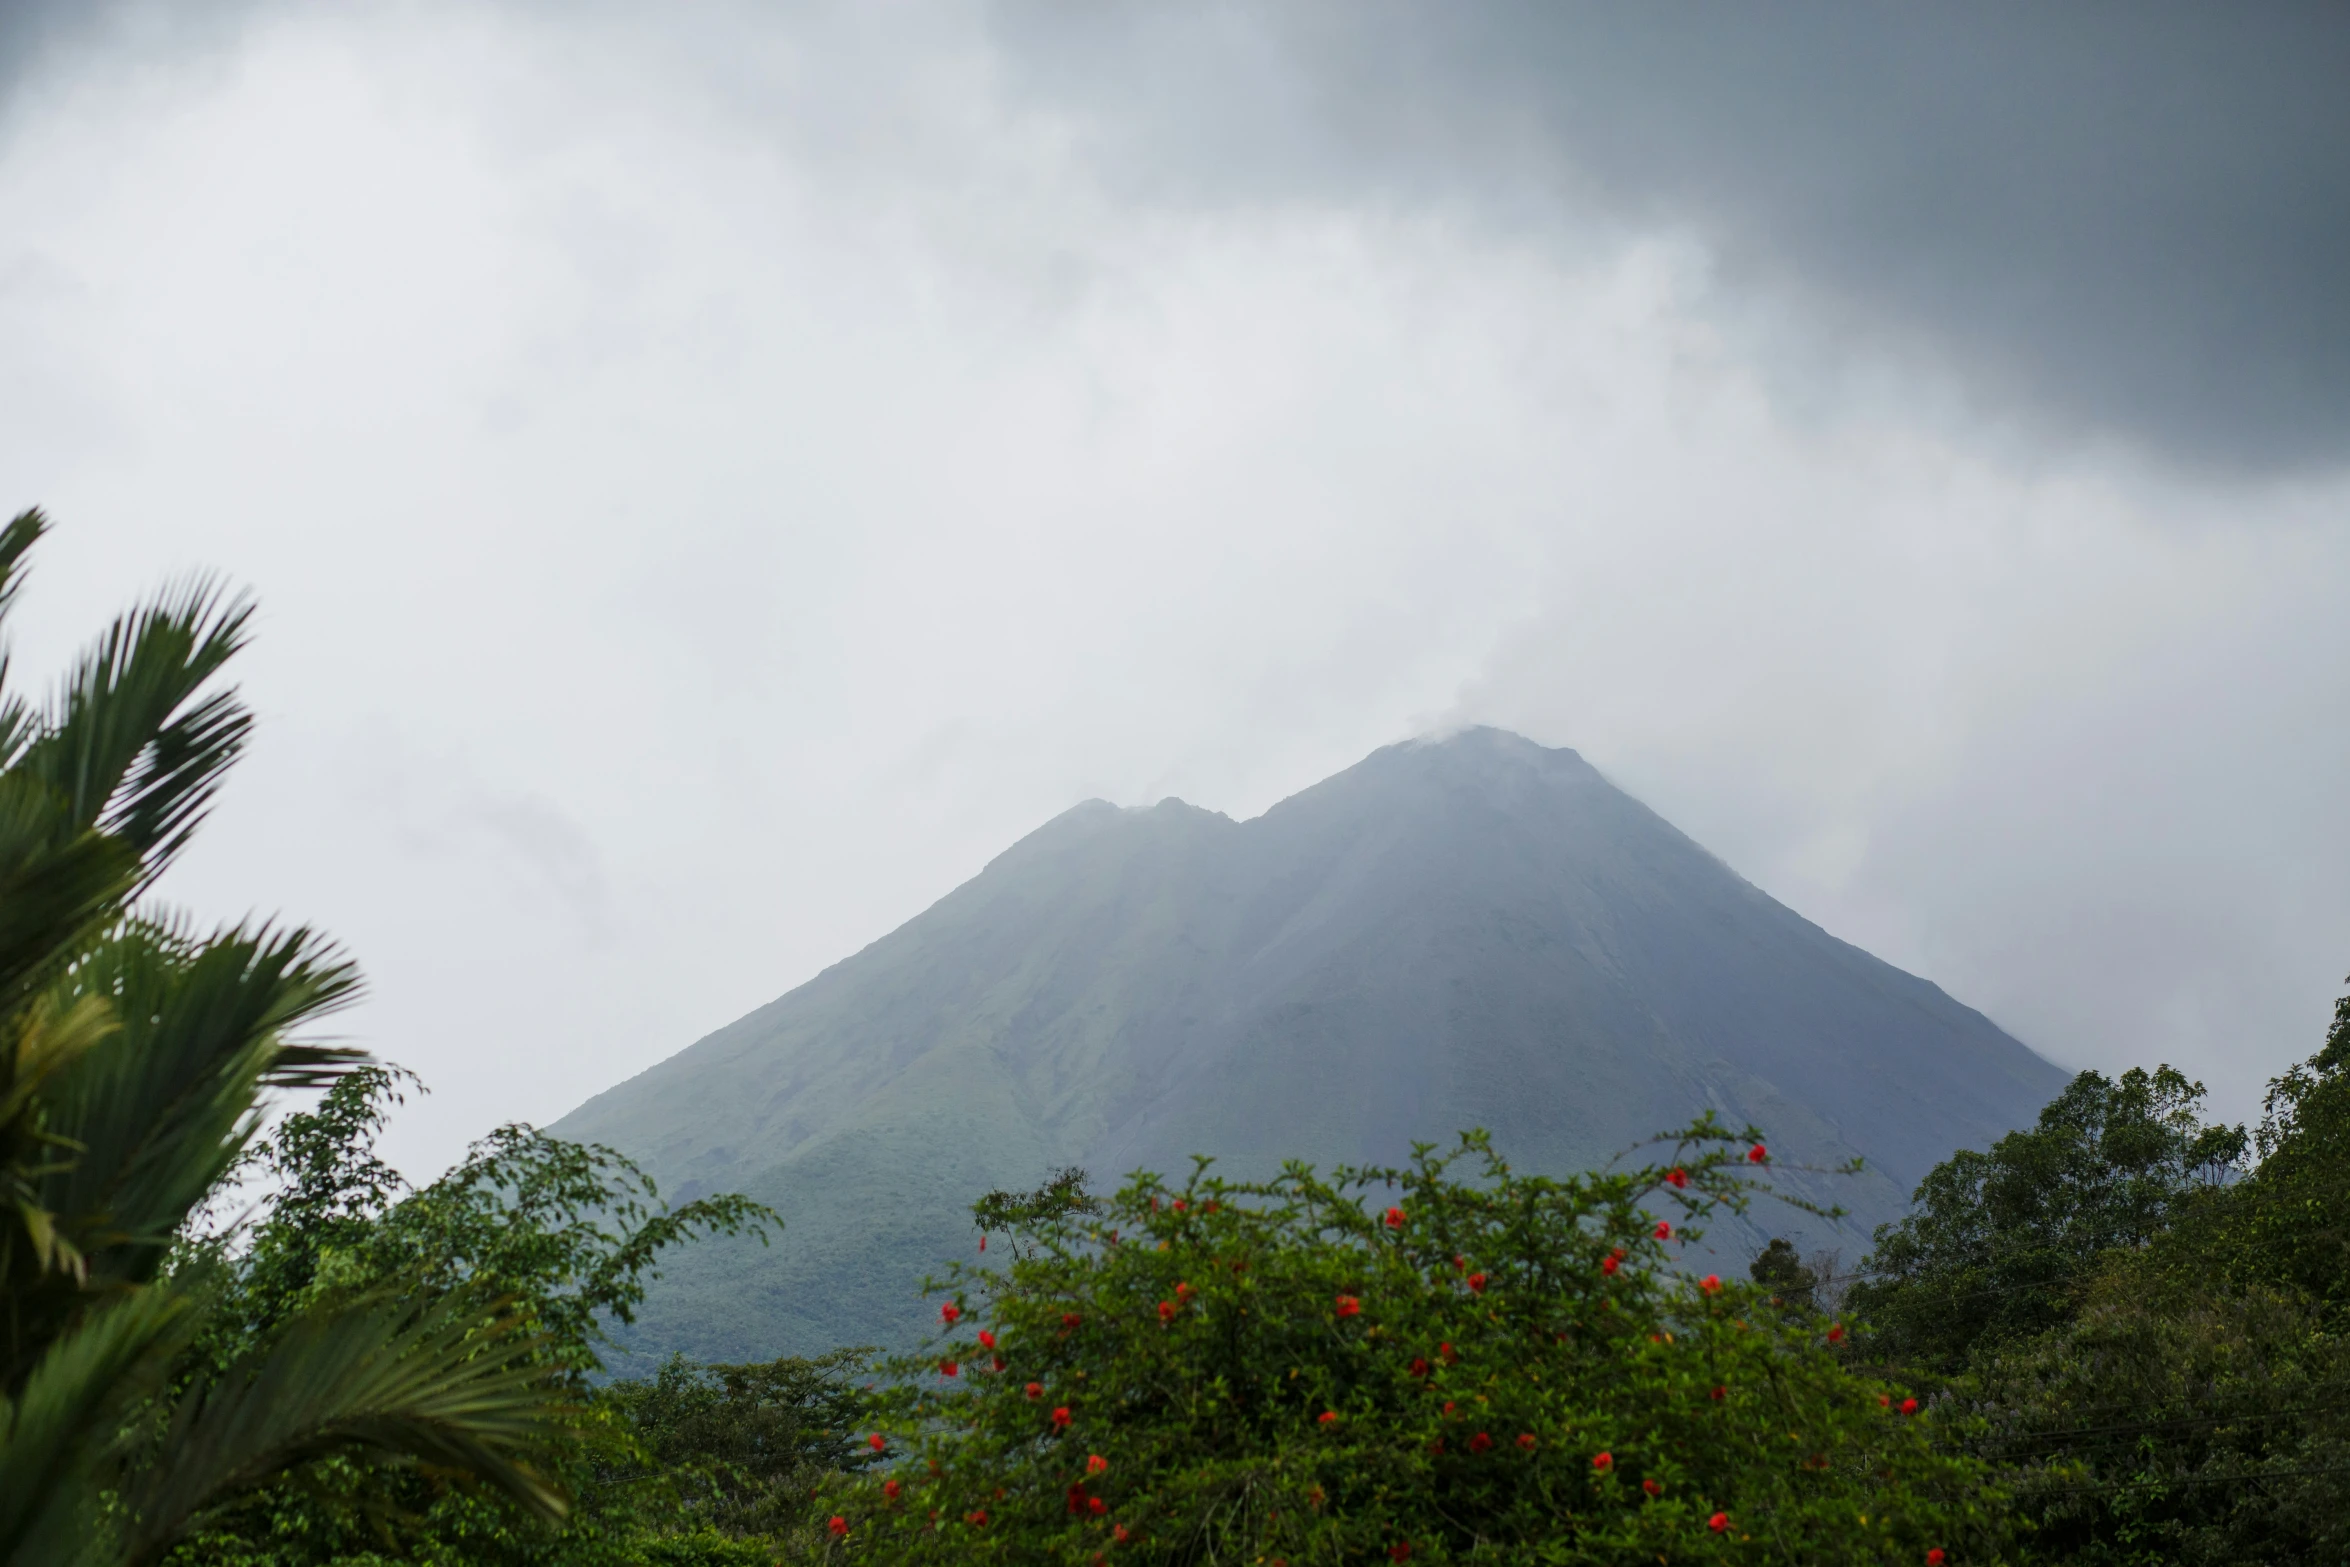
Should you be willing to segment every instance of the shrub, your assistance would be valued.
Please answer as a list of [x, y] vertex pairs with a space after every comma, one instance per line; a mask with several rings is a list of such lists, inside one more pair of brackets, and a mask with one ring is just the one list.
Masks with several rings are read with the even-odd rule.
[[961, 1270], [941, 1287], [943, 1332], [928, 1355], [897, 1363], [888, 1464], [835, 1490], [843, 1548], [884, 1561], [1174, 1561], [1917, 1562], [1941, 1548], [1952, 1562], [1991, 1559], [1999, 1545], [1973, 1460], [1937, 1453], [1913, 1401], [1841, 1369], [1820, 1322], [1796, 1323], [1769, 1309], [1756, 1288], [1675, 1270], [1692, 1221], [1744, 1206], [1766, 1156], [1707, 1120], [1680, 1137], [1663, 1164], [1560, 1180], [1517, 1176], [1474, 1134], [1450, 1157], [1419, 1147], [1409, 1169], [1336, 1170], [1327, 1180], [1296, 1164], [1268, 1184], [1225, 1183], [1201, 1166], [1179, 1190], [1142, 1175], [1105, 1203], [1045, 1202], [1010, 1216], [1011, 1262], [1001, 1271]]

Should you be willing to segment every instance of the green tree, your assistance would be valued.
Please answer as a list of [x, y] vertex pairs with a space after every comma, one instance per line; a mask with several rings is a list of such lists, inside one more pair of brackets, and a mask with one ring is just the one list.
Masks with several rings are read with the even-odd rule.
[[2247, 1149], [2244, 1129], [2202, 1122], [2203, 1085], [2164, 1065], [2152, 1073], [2134, 1068], [2116, 1079], [2084, 1071], [2043, 1110], [2035, 1127], [2005, 1136], [1987, 1152], [1961, 1151], [1935, 1168], [1917, 1188], [1909, 1217], [1882, 1227], [1844, 1307], [1869, 1323], [1871, 1351], [1890, 1362], [1945, 1375], [1958, 1373], [1974, 1346], [2030, 1336], [2070, 1320], [2080, 1286], [2110, 1249], [2142, 1247], [2165, 1230], [2194, 1199], [2228, 1183]]
[[1063, 1200], [1002, 1207], [1019, 1241], [1002, 1271], [959, 1270], [941, 1307], [945, 1333], [928, 1355], [896, 1364], [891, 1464], [877, 1477], [836, 1481], [838, 1528], [851, 1552], [891, 1562], [1264, 1562], [1448, 1561], [1917, 1563], [1936, 1548], [1968, 1561], [1994, 1559], [2001, 1540], [1974, 1461], [1934, 1450], [1931, 1412], [1841, 1368], [1820, 1325], [1787, 1323], [1749, 1286], [1675, 1271], [1689, 1223], [1743, 1203], [1765, 1153], [1705, 1122], [1656, 1166], [1556, 1181], [1516, 1175], [1476, 1136], [1449, 1158], [1422, 1147], [1407, 1170], [1336, 1171], [1328, 1181], [1295, 1164], [1268, 1184], [1225, 1183], [1201, 1169], [1179, 1189], [1142, 1175], [1096, 1210]]
[[[327, 1454], [361, 1449], [403, 1455], [480, 1477], [539, 1514], [559, 1513], [563, 1498], [532, 1465], [560, 1415], [514, 1321], [493, 1303], [466, 1293], [423, 1305], [388, 1290], [291, 1316], [201, 1376], [171, 1386], [171, 1372], [209, 1317], [206, 1297], [165, 1271], [176, 1233], [241, 1158], [268, 1090], [329, 1084], [362, 1057], [299, 1039], [298, 1031], [356, 994], [356, 972], [308, 930], [233, 927], [207, 933], [147, 908], [144, 897], [187, 844], [251, 727], [247, 709], [216, 678], [243, 643], [250, 610], [199, 581], [171, 591], [116, 622], [41, 707], [0, 691], [0, 1323], [0, 1562], [148, 1561], [225, 1497]], [[44, 519], [28, 511], [0, 530], [0, 618], [13, 602]]]
[[[636, 1165], [606, 1147], [571, 1143], [521, 1125], [498, 1128], [441, 1179], [413, 1192], [374, 1152], [374, 1140], [414, 1079], [396, 1069], [371, 1065], [346, 1073], [311, 1110], [286, 1116], [256, 1147], [247, 1172], [271, 1194], [257, 1223], [192, 1248], [186, 1270], [206, 1275], [220, 1304], [193, 1354], [207, 1365], [236, 1357], [287, 1320], [339, 1300], [371, 1297], [394, 1284], [425, 1300], [494, 1294], [529, 1333], [529, 1356], [574, 1412], [569, 1428], [542, 1456], [543, 1467], [581, 1500], [568, 1519], [556, 1522], [455, 1476], [386, 1467], [364, 1455], [344, 1455], [330, 1468], [257, 1491], [182, 1550], [183, 1563], [291, 1567], [371, 1561], [390, 1550], [449, 1564], [643, 1563], [667, 1537], [751, 1526], [710, 1503], [779, 1478], [739, 1449], [697, 1467], [673, 1440], [666, 1455], [650, 1444], [665, 1434], [636, 1420], [638, 1409], [669, 1404], [597, 1388], [610, 1326], [631, 1322], [665, 1249], [711, 1233], [764, 1232], [774, 1215], [740, 1196], [710, 1196], [671, 1210]], [[742, 1367], [764, 1398], [764, 1431], [779, 1435], [789, 1371]], [[687, 1552], [674, 1539], [658, 1547], [665, 1562], [732, 1561], [741, 1553], [715, 1537]], [[760, 1422], [737, 1403], [726, 1407], [748, 1427]]]

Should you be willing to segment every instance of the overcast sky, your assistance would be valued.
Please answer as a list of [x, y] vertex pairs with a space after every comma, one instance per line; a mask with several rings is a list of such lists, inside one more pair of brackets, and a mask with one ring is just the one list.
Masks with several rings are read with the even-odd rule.
[[263, 729], [171, 896], [210, 913], [280, 912], [336, 932], [373, 980], [348, 1029], [434, 1088], [393, 1130], [392, 1155], [422, 1176], [502, 1119], [548, 1120], [892, 929], [1072, 802], [1180, 797], [1242, 817], [1409, 734], [1484, 721], [1573, 748], [1794, 908], [1974, 1004], [2064, 1066], [2178, 1062], [2243, 1116], [2266, 1076], [2318, 1045], [2350, 943], [2350, 27], [2339, 7], [1914, 7], [1685, 11], [1496, 6], [234, 4], [84, 8], [10, 0], [0, 33], [0, 509], [40, 503], [58, 524], [18, 615], [20, 670], [47, 670], [130, 596], [192, 566], [221, 570], [263, 604], [244, 679]]

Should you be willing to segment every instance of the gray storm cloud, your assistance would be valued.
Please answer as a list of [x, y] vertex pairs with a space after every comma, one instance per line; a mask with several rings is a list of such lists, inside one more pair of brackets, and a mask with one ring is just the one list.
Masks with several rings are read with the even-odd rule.
[[61, 527], [22, 611], [26, 663], [43, 664], [145, 582], [202, 563], [253, 585], [266, 616], [248, 673], [262, 741], [171, 895], [206, 910], [284, 909], [344, 937], [375, 981], [357, 1031], [438, 1088], [396, 1128], [400, 1158], [426, 1168], [502, 1117], [548, 1119], [879, 936], [1074, 800], [1183, 798], [1245, 815], [1409, 732], [1486, 721], [1575, 748], [1752, 878], [1841, 935], [1935, 979], [2067, 1065], [2178, 1060], [2244, 1113], [2264, 1076], [2313, 1046], [2349, 955], [2349, 565], [2342, 105], [2318, 90], [2341, 35], [2310, 12], [2069, 11], [1782, 11], [1767, 32], [1726, 13], [1699, 29], [1574, 9], [257, 5], [13, 11], [0, 39], [0, 501], [48, 505]]

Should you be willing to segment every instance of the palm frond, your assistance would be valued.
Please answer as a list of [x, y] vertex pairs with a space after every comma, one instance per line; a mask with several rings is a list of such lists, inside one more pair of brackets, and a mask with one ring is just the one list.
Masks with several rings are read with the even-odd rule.
[[70, 672], [45, 718], [45, 730], [20, 753], [15, 766], [55, 788], [66, 801], [70, 822], [121, 838], [143, 857], [149, 882], [185, 844], [250, 730], [251, 716], [232, 690], [203, 694], [203, 688], [243, 645], [252, 610], [249, 600], [225, 596], [218, 583], [198, 577], [117, 620]]
[[389, 1296], [311, 1308], [268, 1342], [180, 1401], [156, 1447], [163, 1461], [128, 1475], [119, 1494], [132, 1525], [125, 1560], [136, 1563], [158, 1555], [212, 1504], [308, 1462], [335, 1453], [361, 1451], [470, 1471], [542, 1518], [560, 1519], [569, 1507], [566, 1497], [530, 1461], [569, 1421], [569, 1411], [556, 1401], [551, 1369], [534, 1356], [536, 1346], [501, 1304], [463, 1295], [422, 1307]]
[[91, 1528], [91, 1510], [117, 1435], [136, 1403], [153, 1394], [195, 1321], [189, 1300], [169, 1291], [138, 1291], [113, 1299], [87, 1314], [75, 1331], [52, 1342], [13, 1401], [0, 1396], [0, 1565], [30, 1567], [71, 1561]]

